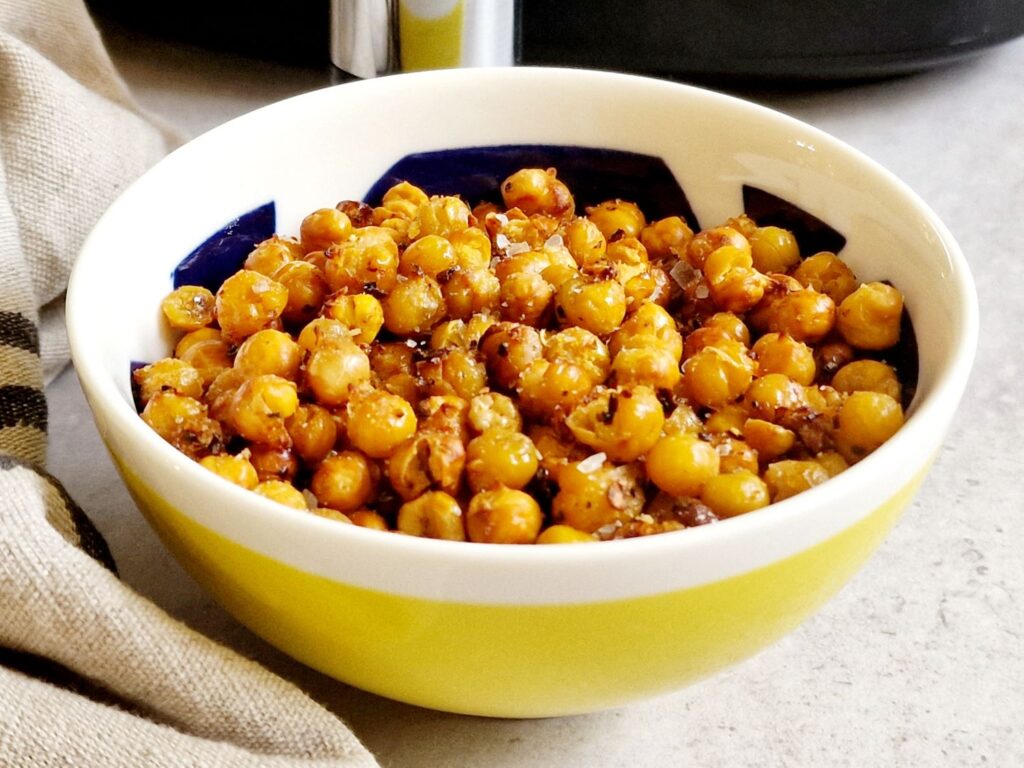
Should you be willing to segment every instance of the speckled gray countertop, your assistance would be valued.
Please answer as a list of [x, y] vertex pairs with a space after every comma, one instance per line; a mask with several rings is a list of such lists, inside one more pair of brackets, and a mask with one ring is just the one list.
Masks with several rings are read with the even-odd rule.
[[[901, 79], [812, 92], [750, 93], [749, 97], [810, 122], [867, 153], [902, 178], [933, 207], [958, 239], [974, 271], [981, 302], [981, 334], [977, 363], [964, 402], [926, 483], [898, 526], [861, 573], [818, 614], [772, 648], [716, 677], [671, 695], [607, 712], [561, 719], [506, 721], [456, 716], [406, 706], [347, 687], [300, 665], [264, 644], [214, 605], [171, 559], [134, 508], [97, 436], [73, 371], [69, 369], [47, 390], [51, 411], [50, 467], [105, 534], [125, 581], [172, 614], [292, 680], [345, 719], [385, 766], [840, 766], [1023, 766], [1024, 756], [1024, 400], [1021, 396], [1024, 282], [1024, 38], [960, 64]], [[250, 61], [111, 33], [109, 43], [117, 63], [142, 103], [190, 136], [268, 102], [328, 84], [326, 73]]]

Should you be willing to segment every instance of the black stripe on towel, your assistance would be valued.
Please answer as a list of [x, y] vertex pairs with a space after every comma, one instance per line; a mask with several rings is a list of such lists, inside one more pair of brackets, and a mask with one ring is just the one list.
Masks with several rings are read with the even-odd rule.
[[0, 386], [0, 428], [19, 426], [31, 426], [45, 432], [47, 427], [47, 406], [44, 393], [40, 390], [29, 386], [13, 385]]
[[22, 314], [16, 312], [0, 311], [0, 345], [5, 345], [22, 349], [38, 354], [40, 349], [38, 332], [34, 324]]

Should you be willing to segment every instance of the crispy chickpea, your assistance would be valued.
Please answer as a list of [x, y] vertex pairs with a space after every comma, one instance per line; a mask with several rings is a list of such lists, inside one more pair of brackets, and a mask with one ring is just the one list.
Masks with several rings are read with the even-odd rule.
[[764, 474], [764, 480], [768, 488], [772, 502], [777, 502], [791, 497], [812, 487], [820, 484], [829, 479], [830, 475], [820, 463], [816, 461], [785, 460], [769, 464]]
[[133, 378], [139, 389], [139, 396], [142, 403], [148, 403], [157, 393], [165, 391], [200, 400], [203, 396], [204, 384], [203, 378], [199, 371], [187, 362], [174, 358], [165, 358], [134, 371]]
[[478, 227], [470, 227], [453, 233], [448, 238], [455, 251], [457, 267], [468, 271], [486, 269], [490, 263], [492, 251], [491, 242], [486, 232]]
[[447, 239], [439, 235], [425, 235], [409, 244], [401, 254], [399, 265], [399, 274], [411, 277], [420, 274], [424, 274], [436, 279], [438, 274], [456, 266], [457, 260], [455, 248]]
[[320, 317], [314, 319], [305, 325], [298, 335], [296, 341], [303, 353], [312, 353], [317, 347], [345, 345], [352, 343], [353, 331], [350, 327], [340, 321], [333, 318]]
[[725, 339], [712, 346], [706, 347], [687, 359], [682, 368], [684, 386], [694, 402], [709, 408], [718, 408], [741, 397], [752, 381], [755, 364], [744, 345], [732, 339]]
[[814, 349], [814, 356], [818, 374], [824, 381], [829, 381], [838, 370], [854, 359], [855, 353], [852, 347], [843, 341], [823, 343]]
[[552, 502], [552, 514], [556, 522], [561, 522], [586, 533], [592, 533], [606, 526], [613, 526], [624, 523], [642, 512], [645, 501], [640, 475], [635, 464], [614, 465], [607, 462], [595, 468], [584, 465], [585, 469], [581, 471], [579, 463], [567, 464], [558, 475], [559, 490]]
[[310, 483], [310, 489], [320, 505], [346, 513], [361, 508], [371, 498], [376, 484], [376, 469], [362, 453], [355, 451], [344, 451], [330, 454], [322, 460], [314, 473]]
[[435, 196], [420, 204], [414, 224], [413, 234], [417, 237], [433, 234], [449, 237], [455, 233], [469, 228], [470, 212], [469, 207], [457, 197], [449, 196]]
[[304, 218], [300, 226], [300, 237], [303, 249], [307, 252], [325, 250], [333, 244], [345, 241], [352, 232], [352, 225], [348, 216], [336, 208], [323, 208], [315, 211]]
[[325, 253], [324, 271], [330, 290], [354, 293], [364, 291], [371, 285], [382, 291], [392, 291], [397, 281], [399, 258], [398, 247], [392, 234], [385, 228], [368, 226], [355, 231], [352, 240], [332, 245]]
[[673, 496], [698, 496], [707, 480], [718, 474], [720, 461], [719, 456], [712, 445], [688, 433], [679, 433], [659, 439], [647, 454], [646, 468], [649, 479], [662, 490]]
[[[746, 237], [733, 227], [725, 226], [705, 230], [696, 234], [687, 245], [686, 258], [690, 265], [698, 269], [702, 269], [708, 256], [715, 251], [725, 246], [749, 253], [751, 252], [750, 244]], [[752, 266], [752, 262], [746, 266]]]
[[457, 268], [449, 274], [443, 273], [439, 277], [441, 289], [449, 317], [467, 320], [478, 314], [496, 310], [500, 304], [502, 286], [497, 276], [486, 267], [478, 268]]
[[626, 299], [624, 290], [620, 284], [613, 280], [603, 280], [589, 281], [583, 278], [577, 278], [568, 281], [559, 288], [556, 295], [556, 314], [564, 324], [582, 327], [599, 336], [609, 334], [619, 327], [626, 313]]
[[220, 447], [223, 441], [220, 423], [208, 417], [208, 407], [197, 399], [170, 392], [163, 391], [155, 394], [148, 402], [141, 415], [145, 422], [166, 441], [190, 458], [197, 459]]
[[595, 224], [607, 240], [617, 239], [621, 237], [637, 237], [646, 225], [646, 218], [638, 206], [634, 203], [617, 199], [602, 202], [595, 206], [586, 208], [587, 217]]
[[355, 391], [370, 381], [370, 364], [366, 353], [350, 340], [340, 339], [332, 343], [318, 345], [310, 352], [305, 365], [305, 383], [318, 402], [330, 408], [345, 404]]
[[247, 455], [240, 454], [235, 456], [226, 454], [204, 456], [200, 461], [200, 465], [217, 475], [234, 484], [250, 490], [255, 488], [260, 481], [255, 468], [249, 460]]
[[221, 332], [214, 328], [203, 328], [188, 333], [179, 340], [174, 351], [175, 357], [187, 362], [199, 371], [205, 383], [209, 384], [223, 369], [231, 368], [233, 364], [233, 355], [230, 345], [222, 336]]
[[535, 327], [543, 325], [550, 309], [555, 292], [553, 286], [544, 279], [542, 275], [535, 273], [521, 272], [511, 276], [502, 283], [500, 288], [499, 309], [503, 320], [527, 324]]
[[419, 187], [407, 181], [403, 181], [394, 185], [387, 190], [382, 197], [382, 203], [386, 205], [393, 202], [400, 201], [407, 201], [419, 205], [426, 203], [429, 199], [428, 195]]
[[334, 448], [338, 435], [336, 424], [330, 412], [324, 407], [314, 404], [300, 404], [293, 415], [286, 420], [285, 425], [291, 438], [293, 450], [309, 465], [316, 465]]
[[903, 307], [903, 296], [898, 290], [884, 283], [872, 282], [862, 285], [841, 302], [837, 315], [836, 326], [845, 341], [857, 348], [872, 350], [886, 349], [896, 344], [900, 337], [900, 323]]
[[432, 430], [421, 430], [412, 438], [395, 449], [388, 462], [387, 469], [388, 477], [393, 488], [407, 502], [434, 487], [456, 496], [461, 486], [466, 454], [460, 435]]
[[598, 541], [592, 535], [576, 529], [568, 525], [560, 524], [556, 524], [550, 526], [542, 531], [536, 540], [536, 544], [559, 544], [592, 543]]
[[677, 405], [665, 420], [662, 430], [664, 435], [672, 435], [682, 433], [690, 433], [697, 434], [702, 431], [703, 425], [698, 415], [690, 405], [684, 402]]
[[282, 266], [270, 276], [288, 290], [288, 299], [282, 314], [283, 321], [295, 325], [306, 324], [316, 316], [330, 292], [327, 282], [322, 270], [309, 261], [290, 261]]
[[859, 283], [854, 273], [846, 263], [832, 252], [820, 252], [803, 260], [791, 273], [803, 286], [828, 295], [837, 306], [858, 287]]
[[655, 389], [673, 389], [680, 379], [681, 375], [678, 359], [668, 350], [659, 347], [647, 346], [646, 347], [622, 349], [614, 358], [611, 369], [617, 385], [633, 385], [640, 384], [649, 386]]
[[769, 279], [753, 268], [750, 250], [725, 245], [709, 254], [705, 260], [703, 270], [707, 280], [711, 298], [717, 306], [730, 312], [743, 312], [755, 306], [763, 298]]
[[398, 283], [385, 299], [383, 304], [384, 324], [391, 333], [402, 335], [410, 335], [428, 332], [445, 317], [446, 307], [439, 284], [433, 279], [426, 276], [418, 276]]
[[705, 504], [720, 518], [727, 518], [747, 513], [766, 506], [770, 503], [770, 496], [767, 484], [753, 472], [742, 470], [731, 473], [716, 475], [705, 482], [701, 494], [701, 501]]
[[453, 395], [428, 396], [419, 403], [420, 425], [421, 432], [430, 433], [438, 432], [457, 436], [464, 443], [468, 442], [469, 429], [468, 420], [469, 405], [463, 398]]
[[537, 330], [529, 326], [505, 322], [501, 322], [492, 326], [485, 332], [480, 341], [479, 350], [485, 361], [488, 372], [498, 385], [507, 389], [514, 388], [523, 372], [533, 361], [542, 357], [543, 347], [541, 336]]
[[353, 446], [372, 458], [386, 458], [401, 444], [413, 436], [417, 426], [417, 419], [412, 406], [404, 399], [396, 395], [380, 390], [376, 390], [368, 395], [349, 402], [347, 407], [349, 415], [348, 438]]
[[216, 316], [224, 338], [232, 342], [238, 342], [257, 331], [267, 327], [280, 317], [287, 303], [288, 293], [284, 286], [263, 274], [249, 270], [241, 270], [226, 279], [216, 294]]
[[664, 413], [660, 402], [652, 389], [644, 386], [610, 388], [596, 387], [567, 417], [566, 424], [578, 441], [599, 452], [604, 452], [612, 461], [627, 462], [634, 461], [649, 450], [659, 438], [664, 421]]
[[744, 421], [741, 429], [744, 440], [758, 453], [759, 459], [763, 461], [771, 460], [786, 454], [795, 444], [796, 436], [794, 432], [787, 428], [762, 419], [751, 418]]
[[487, 388], [487, 374], [484, 364], [477, 359], [475, 355], [464, 349], [452, 348], [443, 351], [417, 364], [416, 369], [420, 390], [428, 395], [454, 395], [467, 401]]
[[670, 216], [650, 223], [640, 233], [640, 239], [651, 258], [662, 259], [685, 256], [687, 246], [695, 234], [680, 216]]
[[278, 447], [290, 446], [291, 441], [285, 425], [285, 420], [294, 414], [298, 406], [298, 398], [295, 383], [276, 375], [269, 374], [250, 377], [237, 389], [229, 413], [229, 424], [239, 435], [250, 441]]
[[703, 431], [709, 434], [728, 433], [736, 435], [741, 434], [744, 422], [748, 419], [749, 415], [747, 407], [740, 403], [733, 403], [716, 409], [706, 417], [703, 427]]
[[707, 347], [712, 347], [727, 341], [734, 341], [727, 331], [719, 327], [702, 326], [687, 334], [685, 339], [682, 356], [685, 361]]
[[776, 272], [786, 272], [800, 262], [800, 251], [795, 237], [792, 232], [775, 226], [756, 227], [749, 239], [754, 268], [763, 273]]
[[478, 492], [470, 501], [465, 522], [466, 530], [470, 541], [484, 543], [519, 544], [531, 544], [536, 541], [543, 522], [543, 514], [537, 502], [529, 495], [519, 490], [499, 487]]
[[653, 343], [670, 351], [677, 360], [683, 355], [683, 339], [672, 316], [660, 305], [650, 302], [644, 302], [632, 312], [611, 336], [609, 342], [609, 351], [614, 357], [623, 348], [648, 346]]
[[233, 368], [222, 369], [206, 388], [204, 401], [209, 409], [209, 415], [216, 420], [223, 422], [228, 422], [238, 388], [250, 377], [246, 373]]
[[263, 497], [292, 508], [304, 511], [309, 510], [305, 498], [301, 491], [294, 487], [291, 483], [279, 480], [269, 480], [258, 483], [252, 490]]
[[349, 519], [357, 526], [380, 531], [388, 531], [389, 527], [387, 522], [383, 516], [376, 512], [368, 509], [361, 509], [353, 512], [348, 515]]
[[287, 334], [273, 329], [263, 329], [248, 337], [238, 348], [233, 366], [250, 377], [266, 374], [273, 374], [292, 381], [297, 381], [302, 360], [302, 351], [298, 344]]
[[303, 259], [306, 251], [298, 241], [280, 237], [275, 235], [259, 243], [248, 255], [243, 265], [245, 269], [257, 271], [271, 278], [282, 267], [290, 262]]
[[521, 489], [529, 483], [538, 469], [538, 456], [537, 449], [530, 438], [523, 433], [498, 429], [487, 431], [470, 441], [466, 450], [466, 476], [470, 488], [476, 492], [502, 486], [513, 489]]
[[538, 450], [539, 458], [539, 467], [547, 477], [556, 482], [562, 469], [570, 463], [583, 460], [588, 455], [585, 447], [576, 442], [563, 426], [557, 428], [552, 426], [534, 423], [528, 427], [529, 436]]
[[719, 454], [720, 462], [719, 468], [720, 474], [727, 474], [739, 471], [748, 471], [756, 474], [759, 470], [759, 456], [756, 450], [747, 442], [728, 433], [720, 433], [711, 436], [710, 443]]
[[785, 414], [807, 406], [807, 400], [804, 387], [782, 374], [772, 373], [754, 379], [744, 394], [744, 401], [752, 416], [774, 423]]
[[353, 522], [347, 514], [327, 507], [316, 507], [309, 509], [310, 513], [321, 518], [344, 524], [351, 524]]
[[849, 395], [839, 410], [836, 421], [835, 439], [837, 451], [850, 463], [855, 463], [876, 449], [893, 435], [902, 426], [904, 418], [902, 409], [898, 401], [888, 395], [876, 392], [859, 391]]
[[851, 393], [857, 391], [868, 391], [877, 392], [888, 395], [898, 402], [901, 398], [901, 385], [895, 370], [887, 364], [873, 360], [866, 359], [851, 362], [839, 369], [832, 379], [832, 386], [839, 391], [845, 393]]
[[516, 432], [521, 431], [523, 424], [522, 418], [514, 401], [505, 395], [494, 392], [485, 392], [475, 396], [470, 400], [468, 414], [469, 425], [476, 433], [481, 434], [489, 430], [503, 430]]
[[816, 365], [813, 351], [808, 345], [785, 334], [775, 333], [767, 333], [757, 340], [751, 349], [751, 355], [757, 362], [757, 373], [762, 376], [769, 373], [782, 374], [803, 385], [809, 385], [814, 381], [816, 374]]
[[439, 491], [432, 491], [405, 502], [398, 511], [397, 530], [408, 535], [420, 537], [457, 541], [466, 541], [462, 510], [457, 501], [449, 494]]
[[815, 460], [823, 467], [830, 477], [834, 477], [847, 469], [849, 465], [843, 457], [837, 451], [828, 451], [819, 453], [815, 456]]
[[505, 179], [501, 186], [501, 192], [506, 208], [518, 208], [528, 215], [540, 213], [560, 218], [571, 218], [574, 210], [574, 200], [567, 186], [557, 178], [555, 169], [526, 168], [517, 171]]
[[582, 368], [588, 375], [592, 381], [598, 383], [604, 380], [610, 370], [611, 362], [608, 347], [599, 337], [584, 328], [570, 327], [547, 336], [544, 343], [544, 358], [552, 362], [570, 362]]
[[606, 250], [606, 259], [615, 266], [629, 266], [646, 268], [649, 263], [649, 259], [646, 248], [637, 237], [629, 236], [625, 236], [608, 243]]
[[572, 220], [566, 228], [564, 236], [564, 242], [579, 268], [584, 269], [603, 262], [606, 253], [607, 243], [605, 236], [597, 225], [588, 218], [579, 217]]
[[815, 343], [827, 335], [836, 324], [836, 307], [831, 298], [812, 289], [803, 289], [784, 292], [775, 296], [766, 295], [762, 306], [751, 319], [764, 330], [785, 333], [800, 341]]
[[214, 294], [204, 287], [187, 285], [178, 288], [171, 292], [161, 303], [162, 312], [172, 328], [185, 331], [195, 331], [211, 324], [214, 320], [215, 302]]
[[384, 310], [379, 300], [373, 296], [365, 293], [353, 294], [355, 295], [336, 294], [330, 297], [323, 306], [322, 312], [324, 317], [337, 320], [353, 331], [352, 339], [358, 344], [369, 344], [375, 339], [384, 323]]
[[530, 364], [520, 377], [516, 389], [518, 393], [520, 406], [525, 414], [537, 418], [548, 418], [554, 415], [567, 413], [589, 393], [595, 384], [585, 369], [571, 362], [560, 361], [552, 362], [541, 359]]

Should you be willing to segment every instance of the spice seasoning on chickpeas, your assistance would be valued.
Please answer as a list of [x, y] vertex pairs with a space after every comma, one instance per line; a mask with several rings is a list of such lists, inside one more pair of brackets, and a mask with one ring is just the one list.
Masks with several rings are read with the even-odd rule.
[[354, 200], [314, 211], [302, 221], [298, 239], [276, 236], [258, 245], [215, 294], [196, 286], [180, 286], [161, 303], [165, 319], [180, 336], [172, 356], [133, 371], [143, 418], [161, 437], [223, 479], [291, 507], [344, 523], [414, 536], [488, 543], [581, 543], [682, 530], [745, 514], [818, 485], [868, 455], [900, 428], [908, 382], [880, 356], [900, 343], [904, 300], [898, 289], [881, 281], [862, 283], [835, 253], [801, 254], [793, 233], [740, 216], [695, 234], [678, 215], [650, 221], [635, 203], [614, 198], [582, 209], [554, 169], [526, 168], [510, 175], [500, 186], [504, 207], [485, 202], [472, 209], [456, 196], [430, 196], [407, 181], [390, 188], [377, 208]]

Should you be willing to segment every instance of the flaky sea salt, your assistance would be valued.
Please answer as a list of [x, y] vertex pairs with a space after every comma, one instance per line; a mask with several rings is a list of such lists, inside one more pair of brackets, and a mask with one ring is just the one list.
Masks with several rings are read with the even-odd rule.
[[672, 278], [679, 286], [684, 288], [696, 277], [697, 273], [695, 269], [689, 264], [683, 260], [679, 260], [672, 268], [669, 273]]
[[582, 473], [587, 474], [594, 472], [601, 468], [607, 458], [606, 453], [600, 452], [591, 455], [581, 461], [577, 465], [577, 470]]

